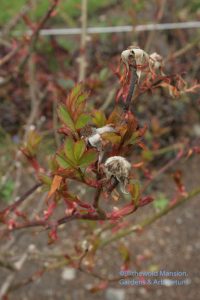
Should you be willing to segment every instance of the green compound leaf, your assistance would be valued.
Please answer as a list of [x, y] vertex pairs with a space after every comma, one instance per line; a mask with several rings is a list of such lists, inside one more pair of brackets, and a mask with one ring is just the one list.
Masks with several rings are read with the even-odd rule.
[[79, 161], [79, 166], [81, 167], [85, 167], [89, 166], [89, 165], [97, 160], [97, 153], [96, 151], [91, 149], [92, 150], [89, 150], [86, 152], [85, 153]]
[[90, 116], [85, 114], [81, 114], [78, 118], [76, 122], [75, 127], [76, 129], [80, 129], [87, 125], [91, 120], [91, 117]]
[[82, 156], [86, 149], [86, 146], [84, 141], [82, 140], [77, 141], [74, 145], [74, 156], [76, 161], [78, 162]]
[[64, 145], [64, 152], [66, 157], [66, 161], [72, 166], [75, 167], [77, 164], [77, 162], [74, 155], [74, 144], [75, 144], [73, 140], [74, 139], [67, 137], [69, 138], [66, 138]]
[[58, 155], [56, 156], [56, 160], [60, 167], [65, 168], [63, 169], [68, 168], [72, 166], [62, 157]]
[[62, 105], [60, 107], [59, 105], [58, 111], [58, 115], [61, 121], [69, 128], [73, 131], [75, 131], [75, 128], [74, 123], [66, 107]]
[[84, 102], [88, 97], [88, 93], [86, 92], [84, 92], [84, 88], [82, 83], [78, 83], [80, 84], [75, 85], [68, 97], [69, 101], [69, 102], [73, 103], [75, 107], [76, 107], [80, 106], [78, 105]]
[[88, 97], [89, 94], [85, 92], [84, 92], [80, 95], [79, 95], [76, 101], [76, 105], [78, 105], [84, 102], [85, 102], [85, 101]]
[[76, 84], [73, 88], [70, 94], [70, 96], [76, 99], [80, 94], [82, 90], [82, 84], [80, 83], [78, 84]]
[[33, 156], [37, 154], [38, 149], [39, 145], [41, 142], [42, 138], [39, 134], [39, 133], [34, 130], [32, 132], [31, 130], [28, 134], [26, 146], [25, 148], [26, 148], [29, 154], [29, 155]]

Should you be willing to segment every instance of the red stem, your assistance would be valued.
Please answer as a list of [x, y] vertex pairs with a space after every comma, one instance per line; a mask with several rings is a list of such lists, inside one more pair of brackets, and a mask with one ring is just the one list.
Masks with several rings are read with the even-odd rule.
[[0, 216], [4, 216], [3, 215], [10, 212], [14, 210], [26, 200], [32, 193], [38, 189], [38, 187], [42, 186], [42, 183], [36, 183], [34, 186], [27, 191], [16, 201], [12, 204], [6, 207], [4, 210], [0, 211]]

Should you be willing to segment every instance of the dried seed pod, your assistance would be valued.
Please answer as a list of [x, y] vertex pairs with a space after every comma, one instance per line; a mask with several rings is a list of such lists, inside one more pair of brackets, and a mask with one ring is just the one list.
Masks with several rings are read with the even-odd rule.
[[99, 128], [96, 128], [91, 126], [85, 130], [86, 131], [82, 132], [82, 136], [83, 138], [85, 137], [86, 142], [91, 146], [95, 148], [99, 151], [99, 158], [98, 162], [100, 163], [102, 160], [104, 154], [103, 147], [103, 141], [101, 137], [101, 134], [109, 132], [116, 132], [116, 131], [111, 125], [107, 125]]
[[88, 140], [91, 146], [96, 147], [99, 151], [102, 147], [102, 141], [101, 134], [108, 132], [115, 132], [115, 129], [109, 125], [105, 126], [104, 126], [100, 128], [95, 128], [92, 135], [88, 137]]
[[163, 60], [162, 56], [155, 52], [153, 53], [149, 56], [149, 61], [151, 68], [153, 68], [155, 70], [160, 70], [163, 66]]
[[85, 127], [81, 128], [80, 133], [81, 133], [81, 137], [84, 138], [86, 138], [94, 134], [95, 133], [95, 129], [94, 126], [93, 128], [91, 124], [87, 124]]
[[138, 79], [139, 80], [142, 71], [141, 70], [141, 66], [146, 65], [146, 64], [149, 65], [149, 57], [147, 53], [143, 50], [136, 46], [131, 46], [126, 50], [124, 50], [121, 54], [121, 60], [125, 65], [128, 73], [131, 64], [133, 66], [136, 68], [136, 72]]
[[96, 129], [96, 132], [100, 134], [102, 134], [108, 132], [116, 132], [116, 131], [111, 125], [107, 125]]
[[127, 193], [125, 189], [126, 186], [129, 180], [129, 176], [131, 168], [131, 164], [123, 157], [121, 156], [114, 156], [107, 159], [104, 165], [104, 171], [106, 175], [107, 179], [111, 179], [113, 177], [117, 179], [120, 184], [121, 191], [124, 193]]
[[91, 146], [97, 148], [99, 150], [101, 149], [102, 141], [100, 134], [96, 133], [94, 133], [94, 134], [88, 137], [88, 141]]

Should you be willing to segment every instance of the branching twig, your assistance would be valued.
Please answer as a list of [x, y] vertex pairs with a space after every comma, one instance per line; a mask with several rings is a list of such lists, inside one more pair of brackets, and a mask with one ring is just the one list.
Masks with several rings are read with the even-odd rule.
[[[13, 74], [10, 74], [0, 82], [0, 86], [3, 86], [9, 83], [10, 81], [15, 79], [15, 78], [23, 73], [24, 68], [26, 65], [28, 61], [30, 56], [34, 51], [40, 34], [40, 30], [44, 27], [45, 24], [51, 16], [53, 12], [57, 6], [59, 2], [59, 0], [53, 0], [53, 2], [49, 9], [45, 15], [39, 23], [33, 32], [31, 36], [30, 41], [28, 48], [27, 53], [24, 57], [19, 64], [17, 73], [17, 75], [15, 71]], [[21, 46], [19, 46], [17, 50], [20, 49]], [[12, 54], [12, 56], [16, 53]]]
[[5, 64], [9, 62], [19, 51], [21, 49], [22, 45], [21, 45], [14, 47], [11, 51], [2, 58], [0, 60], [0, 67], [1, 67]]
[[81, 10], [82, 14], [81, 16], [82, 20], [81, 19], [82, 23], [81, 39], [80, 52], [81, 50], [81, 55], [79, 58], [79, 82], [82, 81], [84, 81], [86, 73], [86, 47], [87, 29], [87, 4], [88, 6], [87, 0], [82, 0]]
[[166, 63], [171, 60], [173, 60], [183, 55], [189, 51], [200, 43], [199, 37], [189, 43], [185, 45], [186, 46], [182, 48], [177, 51], [171, 55], [166, 59], [165, 58], [164, 63]]
[[0, 211], [0, 215], [2, 215], [2, 217], [5, 213], [13, 211], [19, 206], [34, 192], [41, 186], [42, 186], [42, 183], [36, 183], [35, 185], [26, 192], [16, 201], [12, 204], [7, 207], [2, 211]]
[[198, 187], [199, 188], [195, 189], [186, 196], [185, 197], [183, 196], [174, 204], [170, 206], [169, 204], [165, 209], [164, 209], [154, 215], [148, 219], [142, 222], [137, 225], [132, 226], [124, 230], [122, 230], [118, 232], [107, 240], [107, 239], [102, 241], [100, 245], [101, 248], [106, 246], [111, 243], [120, 239], [134, 232], [145, 228], [150, 225], [163, 216], [167, 214], [174, 209], [186, 202], [192, 199], [197, 195], [200, 194], [200, 188]]
[[19, 66], [19, 73], [23, 73], [22, 72], [30, 56], [34, 51], [39, 37], [40, 31], [44, 26], [45, 24], [51, 16], [56, 7], [57, 7], [59, 0], [53, 0], [53, 2], [49, 9], [37, 26], [33, 33], [30, 39], [29, 47], [28, 51], [26, 55], [21, 62]]
[[17, 25], [25, 14], [30, 10], [31, 2], [30, 0], [20, 9], [20, 10], [18, 14], [6, 24], [2, 30], [1, 34], [4, 38], [9, 35], [10, 31]]

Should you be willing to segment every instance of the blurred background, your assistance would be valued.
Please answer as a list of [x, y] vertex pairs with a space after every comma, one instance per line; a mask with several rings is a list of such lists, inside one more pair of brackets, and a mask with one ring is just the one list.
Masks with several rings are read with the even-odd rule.
[[[56, 7], [50, 12], [52, 1], [48, 0], [8, 0], [0, 0], [1, 7], [0, 14], [0, 148], [0, 208], [13, 201], [33, 183], [35, 179], [33, 171], [18, 149], [27, 140], [29, 131], [35, 129], [42, 134], [43, 142], [40, 147], [39, 160], [47, 167], [47, 157], [53, 154], [61, 143], [61, 139], [57, 132], [59, 125], [56, 112], [58, 102], [63, 101], [75, 83], [82, 80], [90, 95], [89, 104], [91, 108], [101, 109], [107, 115], [112, 111], [119, 86], [119, 81], [115, 73], [120, 60], [120, 53], [130, 45], [137, 45], [149, 53], [158, 52], [164, 59], [164, 72], [174, 76], [170, 86], [162, 86], [154, 90], [150, 89], [136, 99], [134, 111], [141, 125], [148, 124], [148, 130], [144, 140], [149, 149], [142, 155], [152, 167], [160, 167], [173, 157], [175, 149], [181, 144], [199, 145], [200, 131], [200, 102], [198, 85], [200, 76], [200, 4], [199, 0], [156, 0], [152, 1], [138, 0], [82, 0], [55, 1]], [[198, 299], [200, 275], [198, 266], [200, 262], [199, 209], [195, 200], [156, 223], [141, 236], [129, 236], [122, 241], [128, 250], [133, 269], [137, 267], [148, 270], [157, 270], [161, 269], [188, 272], [187, 285], [176, 287], [169, 285], [149, 288], [141, 287], [122, 287], [117, 282], [105, 289], [97, 284], [98, 279], [66, 267], [57, 268], [36, 280], [30, 276], [40, 269], [41, 264], [46, 263], [45, 259], [71, 245], [70, 237], [76, 236], [77, 224], [69, 225], [70, 236], [63, 230], [63, 240], [56, 245], [48, 246], [45, 233], [31, 231], [32, 236], [25, 230], [15, 234], [7, 241], [3, 243], [0, 254], [0, 297], [9, 291], [9, 298], [1, 299], [60, 299], [92, 299], [121, 300], [137, 298], [142, 299]], [[175, 190], [171, 173], [167, 173], [151, 189], [155, 193], [157, 201], [150, 209], [146, 208], [134, 218], [134, 222], [165, 205]], [[116, 277], [120, 269], [120, 252], [112, 245], [96, 255], [96, 267], [104, 273]], [[173, 171], [180, 170], [186, 189], [190, 190], [200, 183], [199, 169], [200, 161], [197, 156], [178, 165]], [[41, 211], [41, 202], [36, 204], [30, 199], [30, 206], [22, 208], [34, 215]], [[18, 272], [1, 265], [6, 258], [11, 262], [22, 261]], [[77, 235], [77, 240], [93, 230], [92, 226], [81, 224], [82, 233]], [[163, 24], [156, 31], [150, 24]], [[23, 284], [23, 280], [28, 278], [29, 282]], [[169, 29], [169, 23], [173, 24], [173, 29]], [[159, 153], [160, 148], [168, 149]], [[182, 28], [176, 23], [182, 23]]]

